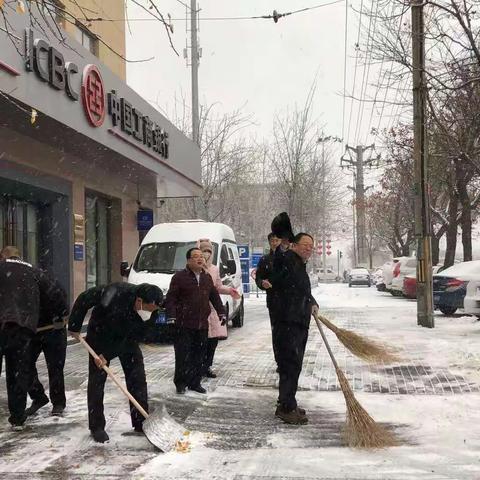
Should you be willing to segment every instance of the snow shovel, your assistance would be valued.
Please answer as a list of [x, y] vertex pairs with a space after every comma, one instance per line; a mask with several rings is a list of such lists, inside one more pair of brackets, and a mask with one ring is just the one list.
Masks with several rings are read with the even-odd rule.
[[[129, 400], [145, 418], [143, 425], [143, 431], [146, 437], [152, 444], [163, 452], [167, 452], [175, 448], [177, 443], [186, 430], [169, 415], [163, 404], [161, 409], [157, 409], [154, 413], [149, 415], [120, 381], [109, 367], [104, 364], [103, 368], [107, 374], [114, 382], [117, 386]], [[87, 350], [94, 359], [100, 359], [96, 353], [80, 334], [77, 338], [80, 342]]]

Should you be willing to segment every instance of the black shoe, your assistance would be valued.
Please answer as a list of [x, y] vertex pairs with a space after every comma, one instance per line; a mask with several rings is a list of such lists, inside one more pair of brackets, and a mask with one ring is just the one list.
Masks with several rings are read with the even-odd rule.
[[64, 409], [66, 409], [63, 406], [59, 405], [54, 405], [52, 409], [51, 414], [53, 416], [63, 416]]
[[143, 433], [143, 429], [142, 425], [138, 425], [134, 427], [134, 432], [139, 433]]
[[179, 394], [185, 394], [186, 392], [186, 388], [184, 387], [176, 387], [176, 393]]
[[95, 442], [100, 443], [104, 443], [108, 441], [109, 441], [109, 437], [105, 431], [103, 430], [94, 430], [96, 431], [91, 431], [91, 435]]
[[205, 394], [207, 393], [206, 389], [204, 388], [200, 385], [193, 387], [189, 387], [189, 390], [194, 391], [198, 393]]
[[34, 400], [30, 406], [25, 410], [25, 414], [28, 416], [34, 415], [38, 410], [44, 406], [49, 403], [49, 399], [46, 397], [42, 398], [44, 399], [38, 400]]
[[209, 368], [207, 371], [205, 376], [208, 378], [217, 378], [217, 375]]

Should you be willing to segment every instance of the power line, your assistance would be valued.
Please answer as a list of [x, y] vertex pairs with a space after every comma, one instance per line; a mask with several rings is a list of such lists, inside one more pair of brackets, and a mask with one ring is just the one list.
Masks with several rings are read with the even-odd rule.
[[[223, 21], [246, 20], [272, 19], [276, 22], [280, 18], [297, 14], [336, 4], [345, 2], [347, 0], [335, 0], [333, 1], [321, 4], [296, 10], [291, 12], [281, 13], [274, 11], [274, 13], [269, 15], [255, 16], [229, 17], [202, 17], [202, 21]], [[102, 21], [111, 22], [122, 22], [126, 19], [111, 19], [100, 17], [88, 18], [87, 21], [92, 22], [98, 22]], [[138, 21], [155, 21], [155, 18], [141, 18], [131, 19], [130, 17], [129, 22]], [[183, 18], [172, 18], [171, 21], [184, 21], [189, 19]]]
[[348, 1], [346, 1], [345, 15], [344, 48], [344, 61], [343, 84], [343, 101], [342, 124], [342, 136], [341, 134], [342, 142], [342, 151], [343, 149], [343, 144], [345, 137], [344, 135], [345, 131], [345, 124], [346, 102], [346, 83], [347, 73], [346, 75], [347, 69], [347, 52], [348, 30]]

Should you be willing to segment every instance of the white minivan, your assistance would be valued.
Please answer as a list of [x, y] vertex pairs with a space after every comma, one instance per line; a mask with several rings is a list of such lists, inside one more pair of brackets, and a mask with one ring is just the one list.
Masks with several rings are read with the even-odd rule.
[[191, 248], [196, 246], [199, 239], [207, 238], [212, 242], [213, 248], [212, 263], [219, 267], [221, 279], [224, 285], [234, 287], [242, 296], [237, 301], [230, 296], [220, 295], [227, 311], [228, 318], [232, 323], [232, 327], [242, 327], [244, 320], [244, 305], [240, 259], [234, 234], [232, 229], [226, 225], [219, 223], [211, 223], [200, 220], [183, 220], [173, 223], [164, 223], [153, 226], [142, 241], [133, 264], [129, 267], [127, 262], [122, 262], [121, 269], [122, 276], [128, 277], [128, 282], [133, 284], [148, 283], [159, 286], [166, 296], [173, 274], [186, 267], [186, 252]]

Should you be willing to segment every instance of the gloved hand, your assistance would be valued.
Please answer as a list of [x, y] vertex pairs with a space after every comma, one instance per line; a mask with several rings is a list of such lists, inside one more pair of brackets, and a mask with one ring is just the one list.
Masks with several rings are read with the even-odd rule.
[[226, 315], [220, 315], [219, 318], [222, 326], [225, 326], [227, 322], [227, 318]]

